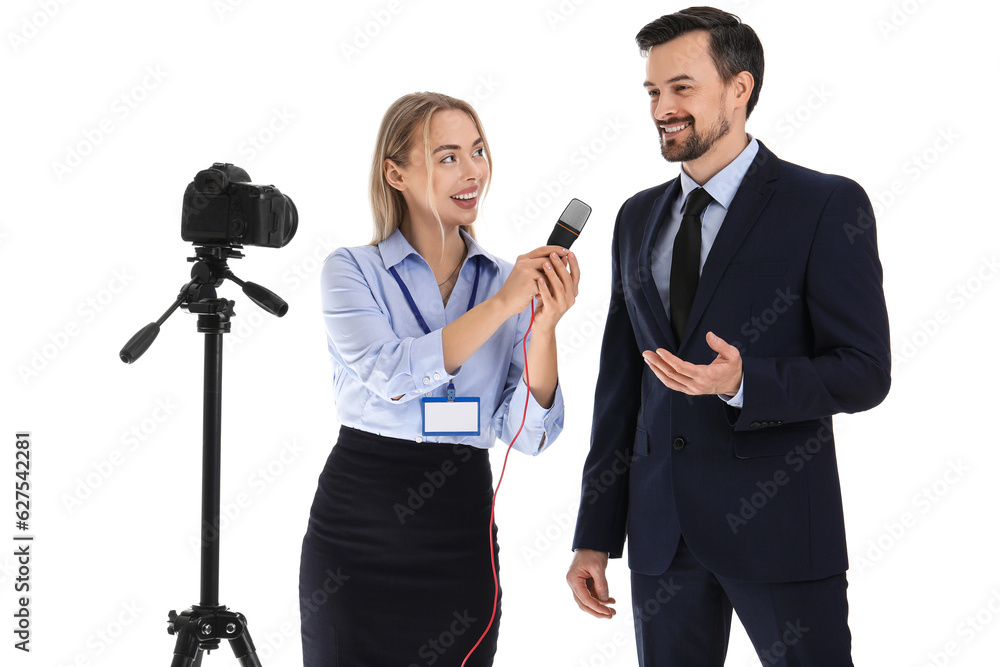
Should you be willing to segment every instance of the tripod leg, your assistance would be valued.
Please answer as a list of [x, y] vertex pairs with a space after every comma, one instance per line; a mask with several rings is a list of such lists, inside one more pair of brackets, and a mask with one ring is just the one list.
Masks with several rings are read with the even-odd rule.
[[197, 667], [201, 664], [202, 651], [199, 646], [198, 642], [189, 630], [187, 625], [178, 630], [173, 659], [170, 667]]
[[242, 634], [238, 637], [230, 639], [230, 644], [237, 659], [242, 667], [262, 667], [261, 663], [256, 653], [254, 645], [247, 629], [244, 627]]

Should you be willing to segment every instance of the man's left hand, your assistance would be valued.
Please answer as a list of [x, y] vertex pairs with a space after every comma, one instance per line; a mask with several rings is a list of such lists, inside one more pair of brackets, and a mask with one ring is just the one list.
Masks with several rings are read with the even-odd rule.
[[741, 385], [743, 374], [741, 355], [736, 348], [709, 331], [706, 337], [707, 342], [711, 349], [718, 352], [718, 357], [709, 365], [697, 365], [682, 360], [668, 351], [661, 348], [654, 352], [646, 350], [643, 354], [643, 358], [663, 384], [669, 388], [690, 395], [702, 395], [713, 394], [733, 396], [737, 393]]

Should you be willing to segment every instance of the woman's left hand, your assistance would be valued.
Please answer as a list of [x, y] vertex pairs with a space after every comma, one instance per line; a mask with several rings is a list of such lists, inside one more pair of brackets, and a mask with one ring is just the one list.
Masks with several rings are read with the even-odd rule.
[[536, 302], [533, 331], [541, 331], [554, 332], [556, 325], [565, 312], [575, 303], [580, 279], [580, 269], [574, 252], [568, 255], [568, 267], [556, 253], [551, 253], [543, 268], [545, 279], [537, 280], [539, 293]]

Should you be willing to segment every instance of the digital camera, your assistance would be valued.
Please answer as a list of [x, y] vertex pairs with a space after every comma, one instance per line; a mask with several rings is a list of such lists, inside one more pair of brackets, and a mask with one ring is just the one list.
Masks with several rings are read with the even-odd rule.
[[293, 237], [297, 229], [297, 211], [293, 201], [272, 185], [253, 184], [245, 170], [228, 163], [214, 163], [211, 168], [199, 172], [185, 190], [182, 212], [181, 239], [199, 245], [247, 245], [277, 248], [285, 246]]

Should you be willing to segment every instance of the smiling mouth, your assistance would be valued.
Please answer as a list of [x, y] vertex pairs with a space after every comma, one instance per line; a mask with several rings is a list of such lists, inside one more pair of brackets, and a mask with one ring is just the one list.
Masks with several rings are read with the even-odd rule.
[[660, 125], [661, 131], [665, 137], [669, 137], [675, 135], [688, 128], [692, 124], [688, 122], [680, 125], [670, 126]]
[[478, 189], [470, 193], [466, 194], [455, 195], [451, 196], [452, 199], [461, 200], [470, 200], [476, 198], [478, 195]]

